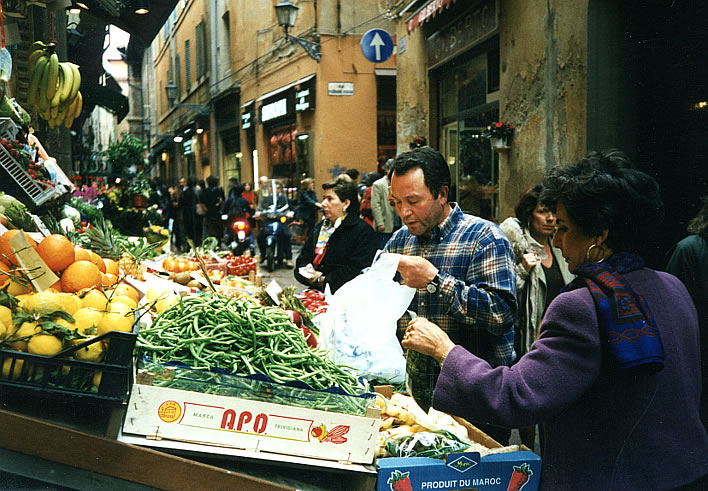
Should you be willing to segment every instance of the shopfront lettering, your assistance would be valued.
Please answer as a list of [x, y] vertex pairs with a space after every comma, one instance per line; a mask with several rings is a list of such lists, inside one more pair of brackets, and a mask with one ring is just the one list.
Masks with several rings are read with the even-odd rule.
[[456, 22], [446, 28], [431, 35], [426, 41], [429, 63], [431, 68], [447, 61], [472, 45], [484, 40], [494, 34], [498, 27], [496, 0], [487, 0], [479, 6], [460, 17]]
[[304, 111], [310, 109], [311, 105], [310, 96], [310, 89], [302, 89], [304, 90], [297, 91], [295, 95], [296, 102], [295, 109], [298, 112]]
[[257, 414], [254, 419], [253, 413], [249, 411], [244, 411], [239, 414], [233, 409], [224, 410], [221, 423], [221, 429], [227, 429], [241, 432], [261, 434], [265, 432], [268, 422], [268, 418], [266, 414], [262, 413]]
[[247, 112], [242, 114], [241, 115], [241, 126], [243, 130], [246, 130], [251, 128], [252, 124], [252, 114], [251, 112]]
[[264, 104], [261, 109], [261, 122], [264, 123], [271, 120], [282, 117], [287, 115], [288, 111], [287, 104], [287, 98], [283, 98], [268, 104]]

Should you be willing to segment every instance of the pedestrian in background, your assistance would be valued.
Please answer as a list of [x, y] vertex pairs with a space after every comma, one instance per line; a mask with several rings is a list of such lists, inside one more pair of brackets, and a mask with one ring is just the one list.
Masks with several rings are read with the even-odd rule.
[[305, 226], [305, 234], [309, 234], [313, 229], [317, 219], [318, 210], [321, 208], [321, 204], [318, 202], [316, 193], [314, 189], [314, 178], [304, 178], [301, 182], [295, 214], [295, 218], [302, 220]]
[[251, 208], [255, 208], [255, 193], [252, 186], [250, 182], [243, 182], [244, 190], [241, 194], [244, 198], [248, 201]]
[[207, 187], [201, 193], [200, 200], [206, 207], [206, 214], [204, 216], [206, 235], [220, 239], [223, 235], [223, 225], [221, 219], [221, 208], [225, 199], [224, 191], [219, 185], [218, 180], [215, 176], [211, 175], [206, 178]]
[[372, 184], [371, 193], [371, 207], [372, 211], [374, 228], [377, 234], [379, 241], [379, 248], [383, 249], [385, 245], [393, 234], [394, 218], [395, 213], [391, 202], [389, 198], [389, 180], [388, 175], [393, 167], [394, 159], [388, 159], [383, 166], [383, 176]]
[[540, 490], [598, 489], [629, 490], [708, 489], [708, 435], [699, 418], [700, 384], [700, 362], [698, 322], [695, 308], [686, 287], [672, 275], [646, 268], [639, 253], [651, 239], [664, 216], [659, 186], [653, 178], [635, 169], [620, 151], [592, 152], [574, 165], [553, 167], [546, 175], [541, 200], [556, 212], [558, 228], [553, 238], [577, 278], [551, 303], [544, 317], [539, 337], [529, 352], [511, 367], [494, 367], [454, 341], [435, 324], [419, 317], [410, 324], [402, 342], [405, 348], [431, 356], [442, 366], [432, 399], [435, 409], [471, 420], [483, 420], [514, 428], [544, 423], [543, 465]]
[[186, 188], [186, 180], [184, 177], [180, 177], [177, 182], [176, 186], [169, 188], [170, 196], [170, 210], [168, 223], [171, 233], [171, 246], [176, 252], [180, 252], [184, 242], [184, 226], [182, 214], [182, 210], [180, 206], [181, 195]]
[[361, 199], [360, 204], [360, 216], [370, 227], [374, 228], [374, 224], [372, 208], [372, 186], [379, 176], [375, 173], [367, 173], [364, 177], [364, 192], [360, 195]]
[[182, 224], [184, 229], [183, 240], [180, 244], [181, 251], [189, 251], [190, 249], [186, 239], [192, 239], [195, 245], [199, 245], [201, 238], [201, 222], [197, 220], [199, 216], [196, 212], [196, 206], [199, 201], [198, 199], [197, 180], [195, 176], [189, 176], [186, 180], [186, 186], [179, 198], [179, 207], [182, 219]]
[[[507, 235], [516, 257], [516, 283], [518, 315], [515, 325], [515, 349], [517, 357], [521, 357], [529, 351], [537, 336], [539, 327], [547, 306], [560, 292], [562, 287], [575, 277], [569, 271], [560, 249], [552, 246], [551, 241], [556, 224], [555, 214], [539, 200], [543, 187], [541, 183], [524, 190], [515, 208], [515, 217], [509, 217], [499, 227]], [[534, 448], [536, 425], [518, 429], [522, 442], [530, 448]]]
[[[360, 274], [361, 270], [371, 265], [376, 252], [376, 239], [373, 229], [360, 218], [359, 213], [358, 191], [354, 182], [346, 175], [341, 175], [321, 185], [324, 191], [322, 203], [324, 218], [312, 229], [304, 246], [296, 261], [295, 277], [300, 283], [323, 292], [327, 283], [334, 293], [344, 284]], [[310, 269], [310, 275], [306, 276], [302, 274], [301, 268]]]
[[708, 428], [708, 194], [702, 198], [703, 204], [697, 215], [689, 223], [687, 229], [690, 235], [679, 242], [674, 248], [667, 265], [666, 271], [676, 276], [683, 282], [692, 298], [697, 311], [700, 333], [700, 343], [702, 366], [702, 381], [701, 418], [705, 427]]

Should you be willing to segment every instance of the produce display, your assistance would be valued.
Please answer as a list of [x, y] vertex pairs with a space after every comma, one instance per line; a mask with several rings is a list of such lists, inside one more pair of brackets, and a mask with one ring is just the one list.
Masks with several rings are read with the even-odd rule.
[[150, 327], [142, 330], [138, 336], [137, 347], [153, 361], [158, 363], [181, 362], [192, 368], [202, 369], [221, 368], [238, 375], [265, 375], [275, 382], [284, 383], [297, 381], [302, 382], [315, 389], [340, 388], [347, 394], [356, 395], [362, 393], [362, 387], [354, 375], [328, 360], [324, 352], [309, 348], [301, 329], [294, 325], [288, 315], [280, 308], [259, 306], [255, 302], [241, 298], [228, 298], [217, 295], [199, 295], [183, 298], [177, 303], [164, 311], [155, 319]]
[[30, 82], [28, 90], [28, 103], [39, 111], [39, 115], [49, 123], [50, 129], [63, 124], [69, 129], [74, 120], [81, 112], [83, 105], [83, 98], [80, 91], [81, 77], [78, 65], [67, 62], [59, 62], [55, 44], [53, 43], [46, 44], [40, 41], [35, 41], [30, 48], [30, 54], [28, 58], [28, 70], [30, 74]]

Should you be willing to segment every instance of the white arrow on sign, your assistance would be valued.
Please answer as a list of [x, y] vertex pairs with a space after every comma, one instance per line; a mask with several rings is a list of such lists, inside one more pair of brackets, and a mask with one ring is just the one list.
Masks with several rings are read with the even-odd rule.
[[370, 46], [374, 47], [376, 52], [376, 58], [377, 60], [381, 59], [381, 55], [380, 51], [381, 47], [385, 45], [385, 43], [380, 36], [378, 32], [376, 32], [370, 44]]

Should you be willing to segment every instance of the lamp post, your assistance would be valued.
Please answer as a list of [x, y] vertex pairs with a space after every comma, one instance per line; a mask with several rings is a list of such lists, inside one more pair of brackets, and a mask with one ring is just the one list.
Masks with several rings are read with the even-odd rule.
[[283, 27], [285, 32], [285, 40], [290, 42], [299, 44], [307, 53], [313, 59], [319, 63], [321, 56], [319, 43], [310, 41], [288, 34], [288, 29], [294, 27], [299, 7], [288, 0], [282, 0], [275, 6], [276, 14], [279, 26]]
[[165, 87], [165, 91], [167, 98], [169, 106], [181, 107], [185, 107], [192, 110], [201, 115], [207, 115], [210, 113], [209, 104], [190, 104], [176, 103], [178, 89], [173, 80], [169, 80]]

